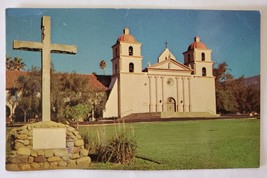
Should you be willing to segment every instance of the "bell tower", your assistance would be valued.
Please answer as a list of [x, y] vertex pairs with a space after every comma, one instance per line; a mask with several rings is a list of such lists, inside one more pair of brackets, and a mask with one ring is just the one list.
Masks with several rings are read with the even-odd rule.
[[142, 71], [142, 61], [143, 57], [141, 55], [141, 43], [138, 42], [135, 38], [135, 37], [130, 34], [129, 28], [126, 27], [123, 31], [123, 33], [117, 40], [116, 44], [112, 46], [113, 54], [112, 63], [113, 75], [116, 75], [120, 73], [141, 73]]
[[194, 39], [194, 42], [190, 44], [186, 52], [182, 53], [184, 54], [184, 64], [187, 65], [193, 69], [192, 74], [192, 75], [204, 77], [213, 77], [213, 62], [211, 58], [211, 56], [212, 50], [207, 48], [205, 44], [200, 41], [200, 37], [198, 36], [197, 35]]

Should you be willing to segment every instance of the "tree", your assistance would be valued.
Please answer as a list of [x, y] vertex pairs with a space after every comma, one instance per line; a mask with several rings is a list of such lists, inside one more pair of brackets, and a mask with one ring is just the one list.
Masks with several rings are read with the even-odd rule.
[[255, 85], [249, 85], [247, 88], [246, 99], [247, 103], [246, 101], [246, 110], [251, 113], [251, 112], [255, 112], [260, 113], [260, 89]]
[[[95, 112], [97, 116], [101, 117], [102, 110], [104, 109], [106, 100], [106, 96], [105, 91], [95, 91], [96, 88], [93, 83], [89, 83], [87, 78], [82, 75], [78, 75], [74, 73], [56, 73], [52, 65], [51, 74], [51, 108], [52, 120], [59, 122], [66, 122], [66, 120], [73, 120], [77, 121], [84, 120], [89, 120], [89, 117]], [[22, 112], [21, 116], [33, 118], [37, 115], [40, 116], [41, 110], [41, 74], [40, 69], [34, 67], [25, 75], [18, 77], [19, 90], [21, 94], [19, 104], [18, 102], [18, 107]]]
[[[17, 117], [17, 121], [20, 121], [27, 122], [28, 119], [26, 118], [30, 117], [31, 105], [31, 101], [28, 97], [27, 99], [27, 96], [21, 96], [20, 98], [19, 105], [17, 107], [16, 111], [19, 111], [18, 112], [15, 113]], [[21, 119], [21, 115], [23, 115], [23, 120]], [[19, 113], [20, 110], [21, 111], [24, 113]]]
[[[87, 90], [88, 81], [83, 78], [80, 77], [74, 73], [68, 74], [70, 73], [53, 73], [52, 76], [52, 92], [51, 90], [52, 95], [51, 99], [52, 99], [51, 103], [52, 107], [53, 120], [61, 121], [62, 120], [69, 119], [74, 120], [78, 119], [79, 116], [75, 117], [71, 117], [75, 115], [74, 113], [74, 115], [69, 112], [76, 112], [76, 110], [71, 107], [76, 107], [77, 105], [86, 103], [88, 99], [88, 95], [85, 94], [90, 91]], [[66, 113], [66, 109], [68, 109], [68, 112]]]
[[106, 92], [102, 91], [103, 92], [95, 91], [91, 91], [89, 94], [89, 98], [88, 103], [91, 105], [92, 109], [92, 119], [93, 119], [97, 118], [102, 117], [103, 113], [104, 108], [105, 110], [105, 105], [107, 100], [107, 96]]
[[66, 115], [66, 118], [71, 120], [80, 121], [89, 120], [89, 118], [91, 115], [91, 113], [92, 109], [90, 105], [84, 103], [82, 104], [78, 104], [74, 106], [70, 107], [71, 106], [67, 106], [65, 111]]
[[12, 57], [8, 56], [6, 56], [6, 70], [11, 70], [11, 63]]
[[222, 113], [234, 113], [238, 112], [242, 113], [255, 112], [259, 112], [260, 110], [260, 90], [254, 85], [247, 85], [245, 82], [245, 78], [242, 76], [236, 79], [229, 73], [228, 65], [224, 62], [225, 63], [218, 64], [218, 66], [214, 68], [213, 73], [214, 71], [216, 90], [216, 104], [217, 112]]
[[101, 60], [99, 63], [99, 67], [103, 70], [104, 76], [105, 74], [106, 63], [105, 60]]
[[18, 89], [20, 93], [20, 99], [17, 107], [23, 111], [24, 118], [23, 121], [27, 120], [26, 116], [33, 118], [37, 115], [40, 116], [41, 110], [41, 76], [40, 69], [36, 68], [37, 67], [32, 67], [32, 68], [28, 73], [27, 75], [19, 77], [17, 82], [18, 82], [19, 87]]
[[246, 92], [247, 88], [244, 82], [244, 77], [242, 76], [238, 78], [231, 81], [230, 86], [232, 92], [235, 99], [236, 105], [237, 103], [236, 112], [245, 113], [246, 113]]
[[59, 74], [55, 73], [51, 76], [53, 77], [52, 88], [52, 104], [54, 119], [58, 121], [63, 121], [66, 119], [75, 121], [88, 120], [96, 110], [98, 114], [100, 109], [104, 110], [103, 103], [106, 103], [105, 92], [103, 91], [94, 91], [94, 87], [88, 82], [87, 78], [81, 76], [74, 73], [68, 74], [70, 73]]
[[18, 57], [13, 58], [8, 56], [6, 58], [6, 68], [7, 70], [16, 71], [20, 71], [25, 69], [23, 68], [27, 65], [23, 62], [23, 59]]
[[228, 64], [224, 62], [223, 62], [213, 69], [213, 73], [215, 77], [216, 97], [216, 104], [217, 112], [221, 113], [225, 113], [234, 112], [237, 110], [237, 105], [233, 92], [232, 93], [231, 81], [233, 81], [233, 76], [229, 73]]

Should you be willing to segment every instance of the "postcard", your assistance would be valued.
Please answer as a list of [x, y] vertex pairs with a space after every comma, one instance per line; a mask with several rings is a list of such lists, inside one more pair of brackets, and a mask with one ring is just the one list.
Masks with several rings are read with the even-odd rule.
[[240, 168], [258, 168], [260, 164], [260, 17], [259, 11], [252, 11], [149, 9], [90, 9], [8, 8], [6, 12], [6, 171], [20, 171], [64, 169], [113, 170], [178, 170]]

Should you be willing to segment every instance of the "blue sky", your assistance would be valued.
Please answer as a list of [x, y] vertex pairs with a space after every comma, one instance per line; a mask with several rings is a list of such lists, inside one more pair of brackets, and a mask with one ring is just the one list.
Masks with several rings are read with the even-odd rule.
[[260, 13], [257, 11], [240, 11], [184, 10], [128, 9], [7, 9], [6, 14], [6, 52], [8, 56], [16, 57], [17, 56], [22, 57], [27, 66], [26, 69], [30, 69], [32, 65], [35, 66], [40, 66], [41, 62], [41, 54], [38, 52], [31, 52], [12, 50], [12, 44], [13, 40], [35, 41], [40, 41], [41, 37], [40, 23], [43, 15], [51, 16], [52, 26], [52, 43], [76, 45], [78, 49], [77, 55], [56, 54], [52, 54], [52, 61], [57, 71], [62, 72], [93, 73], [103, 74], [103, 71], [98, 67], [99, 61], [103, 59], [107, 62], [106, 74], [111, 74], [111, 65], [112, 51], [111, 46], [115, 44], [117, 39], [122, 33], [123, 29], [128, 26], [130, 33], [142, 44], [143, 68], [147, 67], [148, 61], [152, 64], [156, 63], [158, 57], [165, 47], [165, 42], [168, 42], [168, 47], [179, 61], [183, 63], [183, 53], [193, 41], [194, 37], [198, 35], [208, 48], [213, 50], [212, 57], [215, 64], [227, 62], [232, 73], [235, 77], [239, 77], [243, 75], [247, 77], [260, 74]]

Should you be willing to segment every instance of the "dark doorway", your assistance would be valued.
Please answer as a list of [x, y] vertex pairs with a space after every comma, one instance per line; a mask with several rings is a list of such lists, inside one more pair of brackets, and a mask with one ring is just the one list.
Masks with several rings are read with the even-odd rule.
[[170, 97], [167, 99], [167, 112], [176, 112], [176, 102], [174, 98]]

